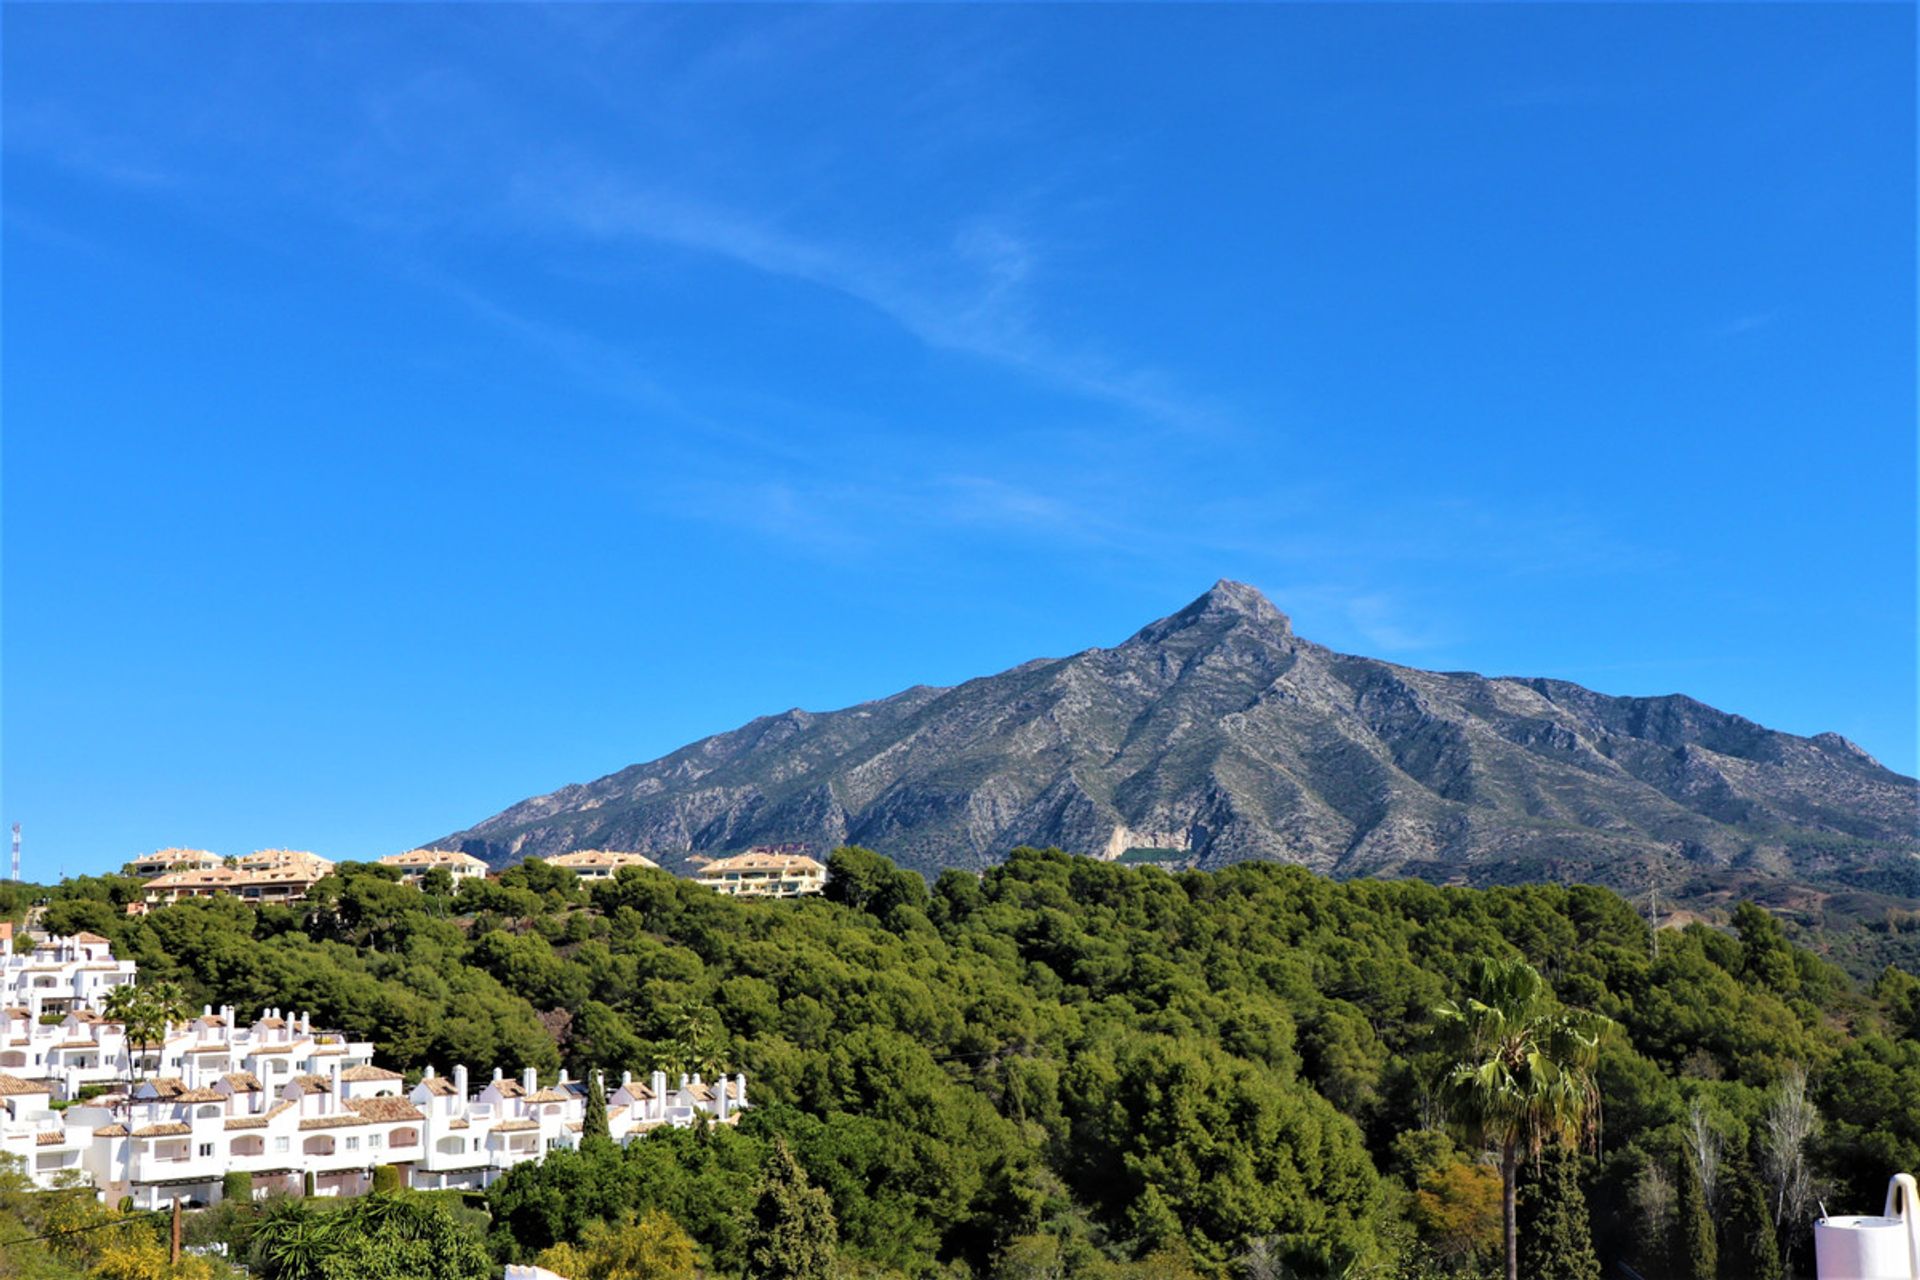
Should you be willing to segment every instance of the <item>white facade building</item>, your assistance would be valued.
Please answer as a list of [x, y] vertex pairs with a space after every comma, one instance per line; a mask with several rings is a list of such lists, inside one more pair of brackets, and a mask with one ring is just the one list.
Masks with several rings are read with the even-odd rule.
[[[243, 1026], [230, 1005], [170, 1027], [163, 1043], [130, 1051], [123, 1027], [88, 1006], [115, 983], [94, 979], [108, 964], [121, 982], [134, 980], [133, 962], [112, 961], [105, 939], [83, 934], [40, 944], [29, 954], [56, 965], [67, 985], [33, 986], [48, 964], [0, 966], [11, 983], [16, 972], [37, 1001], [0, 1009], [0, 1155], [15, 1156], [32, 1180], [43, 1188], [88, 1181], [109, 1202], [130, 1196], [139, 1209], [163, 1208], [174, 1200], [215, 1203], [229, 1172], [247, 1173], [254, 1196], [277, 1192], [356, 1195], [370, 1188], [374, 1168], [392, 1164], [405, 1185], [421, 1189], [484, 1188], [511, 1167], [580, 1142], [589, 1086], [562, 1073], [544, 1088], [530, 1068], [514, 1079], [499, 1072], [473, 1090], [465, 1066], [442, 1078], [429, 1069], [410, 1090], [400, 1073], [373, 1065], [371, 1043], [313, 1029], [310, 1016], [271, 1009]], [[734, 1122], [747, 1103], [744, 1075], [708, 1081], [656, 1072], [644, 1083], [625, 1075], [607, 1090], [609, 1137], [621, 1143], [667, 1125]], [[56, 1023], [40, 1021], [50, 1002], [65, 1000], [69, 1009]], [[11, 938], [0, 956], [12, 961]]]
[[91, 933], [41, 939], [15, 938], [10, 926], [0, 929], [0, 1004], [10, 1013], [21, 1012], [30, 1019], [97, 1005], [111, 988], [135, 981], [135, 963], [113, 959], [108, 939]]

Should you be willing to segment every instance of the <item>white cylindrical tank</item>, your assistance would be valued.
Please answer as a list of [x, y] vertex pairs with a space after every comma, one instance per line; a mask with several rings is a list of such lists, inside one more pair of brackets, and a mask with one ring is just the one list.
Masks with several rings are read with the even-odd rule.
[[1850, 1215], [1818, 1219], [1814, 1226], [1816, 1269], [1819, 1280], [1920, 1280], [1920, 1205], [1916, 1205], [1916, 1181], [1911, 1175], [1902, 1173], [1891, 1179], [1883, 1215]]

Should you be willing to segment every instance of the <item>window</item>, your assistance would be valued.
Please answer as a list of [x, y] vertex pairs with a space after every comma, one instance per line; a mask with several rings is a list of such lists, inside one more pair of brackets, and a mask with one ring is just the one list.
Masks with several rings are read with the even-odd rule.
[[198, 1145], [198, 1155], [202, 1158], [210, 1158], [213, 1154], [213, 1144], [209, 1143], [203, 1143]]
[[382, 1135], [376, 1133], [368, 1136], [368, 1147], [371, 1149], [379, 1149], [382, 1145]]
[[346, 1138], [346, 1150], [357, 1150], [360, 1145], [360, 1139], [356, 1136], [350, 1136]]
[[290, 1147], [290, 1137], [282, 1136], [274, 1138], [274, 1145], [273, 1150], [277, 1153], [284, 1153], [289, 1151]]

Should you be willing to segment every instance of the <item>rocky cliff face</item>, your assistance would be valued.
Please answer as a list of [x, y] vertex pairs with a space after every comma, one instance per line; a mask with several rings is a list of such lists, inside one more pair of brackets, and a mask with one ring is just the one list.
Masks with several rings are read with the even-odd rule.
[[1836, 735], [1797, 738], [1682, 697], [1612, 698], [1563, 681], [1427, 672], [1334, 652], [1295, 636], [1288, 620], [1255, 589], [1224, 580], [1180, 612], [1147, 626], [1118, 647], [1030, 663], [948, 689], [920, 687], [841, 711], [774, 715], [597, 780], [526, 801], [435, 844], [465, 849], [496, 864], [578, 848], [638, 849], [673, 865], [688, 854], [787, 841], [865, 844], [920, 870], [984, 866], [1023, 842], [1112, 857], [1135, 847], [1177, 851], [1201, 867], [1254, 857], [1290, 861], [1337, 875], [1408, 875], [1476, 883], [1575, 878], [1632, 889], [1712, 868], [1916, 893], [1920, 789]]

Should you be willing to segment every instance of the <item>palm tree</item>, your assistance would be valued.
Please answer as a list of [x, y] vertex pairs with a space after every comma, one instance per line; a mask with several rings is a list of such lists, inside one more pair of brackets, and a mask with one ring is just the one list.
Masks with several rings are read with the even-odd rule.
[[172, 1024], [189, 1020], [192, 1011], [180, 987], [172, 981], [160, 981], [152, 984], [119, 986], [110, 991], [103, 1002], [103, 1010], [106, 1016], [122, 1023], [129, 1061], [128, 1079], [131, 1086], [136, 1070], [135, 1053], [143, 1056], [147, 1050], [164, 1046]]
[[102, 1010], [105, 1017], [122, 1025], [127, 1057], [127, 1091], [130, 1096], [134, 1081], [135, 1063], [133, 1053], [137, 1025], [140, 1019], [144, 998], [140, 989], [132, 983], [114, 986], [106, 994], [102, 1002]]
[[1465, 1005], [1446, 1003], [1435, 1011], [1451, 1041], [1452, 1055], [1439, 1080], [1439, 1093], [1451, 1116], [1474, 1140], [1495, 1146], [1501, 1159], [1506, 1276], [1518, 1280], [1516, 1180], [1519, 1155], [1523, 1149], [1536, 1157], [1548, 1141], [1574, 1146], [1596, 1133], [1600, 1106], [1595, 1076], [1600, 1038], [1610, 1023], [1602, 1016], [1558, 1005], [1537, 970], [1520, 960], [1475, 961]]

